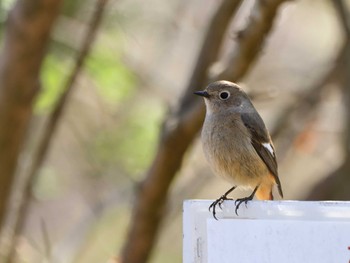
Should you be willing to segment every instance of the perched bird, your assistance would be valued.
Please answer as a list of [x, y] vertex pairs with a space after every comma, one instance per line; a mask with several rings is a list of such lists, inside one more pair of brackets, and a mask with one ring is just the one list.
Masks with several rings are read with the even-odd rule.
[[283, 197], [282, 187], [278, 175], [277, 164], [275, 150], [268, 131], [262, 119], [254, 107], [251, 101], [247, 95], [238, 85], [228, 81], [217, 81], [208, 85], [205, 90], [193, 92], [195, 94], [204, 97], [206, 108], [206, 115], [202, 130], [201, 137], [204, 153], [214, 173], [234, 184], [227, 192], [210, 205], [209, 210], [212, 209], [214, 218], [217, 219], [215, 210], [217, 205], [221, 206], [224, 201], [229, 199], [227, 196], [237, 187], [250, 188], [253, 192], [247, 197], [237, 199], [235, 203], [236, 207], [235, 211], [237, 215], [238, 207], [244, 202], [245, 204], [255, 196], [260, 200], [273, 200], [272, 190], [273, 186], [277, 184], [279, 194]]

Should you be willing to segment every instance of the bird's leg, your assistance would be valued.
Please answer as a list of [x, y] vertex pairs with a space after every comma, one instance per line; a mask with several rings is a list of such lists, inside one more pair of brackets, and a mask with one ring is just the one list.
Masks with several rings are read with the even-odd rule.
[[212, 203], [209, 207], [209, 210], [210, 212], [212, 208], [213, 213], [213, 217], [217, 220], [218, 220], [216, 216], [216, 207], [218, 204], [221, 210], [223, 208], [221, 207], [222, 203], [226, 200], [232, 200], [231, 198], [227, 198], [227, 195], [231, 193], [236, 187], [237, 186], [234, 186], [231, 188], [226, 192], [219, 198]]
[[238, 216], [238, 212], [237, 212], [241, 204], [244, 202], [245, 204], [246, 205], [248, 201], [252, 200], [259, 186], [260, 185], [256, 186], [252, 193], [252, 194], [247, 197], [237, 199], [235, 202], [236, 207], [235, 210], [236, 215]]

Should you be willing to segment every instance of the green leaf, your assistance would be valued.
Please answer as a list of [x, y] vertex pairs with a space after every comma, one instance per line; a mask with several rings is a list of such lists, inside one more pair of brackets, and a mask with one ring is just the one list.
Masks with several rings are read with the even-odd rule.
[[37, 99], [35, 106], [35, 111], [40, 114], [40, 113], [44, 113], [50, 110], [53, 106], [62, 92], [61, 88], [63, 87], [63, 84], [67, 75], [66, 69], [70, 69], [68, 61], [64, 59], [60, 59], [53, 54], [49, 54], [46, 58], [43, 65], [41, 73], [42, 85], [42, 89]]
[[119, 55], [114, 55], [107, 51], [95, 51], [89, 58], [87, 62], [86, 68], [88, 73], [94, 80], [102, 97], [106, 99], [110, 103], [118, 103], [133, 95], [135, 89], [136, 79], [134, 75], [122, 62], [119, 57]]

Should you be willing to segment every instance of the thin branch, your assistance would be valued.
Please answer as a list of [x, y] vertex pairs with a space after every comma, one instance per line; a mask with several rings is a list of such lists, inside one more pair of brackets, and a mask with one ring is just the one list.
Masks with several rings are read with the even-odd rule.
[[346, 5], [343, 0], [334, 0], [333, 3], [340, 19], [341, 25], [345, 35], [348, 39], [350, 36], [350, 19], [349, 15], [350, 15], [349, 11], [347, 9]]
[[266, 0], [262, 1], [256, 1], [251, 13], [248, 23], [245, 28], [237, 33], [236, 36], [238, 42], [238, 46], [234, 46], [226, 59], [223, 60], [222, 63], [216, 66], [218, 72], [214, 72], [212, 76], [213, 80], [220, 79], [230, 80], [236, 82], [245, 75], [252, 66], [263, 47], [266, 38], [273, 28], [277, 11], [282, 2], [286, 2], [286, 0], [283, 1], [279, 0]]
[[48, 229], [44, 219], [42, 218], [40, 222], [41, 224], [40, 223], [41, 232], [43, 237], [44, 249], [44, 256], [46, 261], [49, 262], [52, 254], [52, 246], [50, 238]]
[[49, 149], [58, 124], [63, 115], [64, 110], [70, 95], [71, 94], [78, 76], [91, 49], [102, 20], [108, 0], [97, 0], [95, 9], [90, 21], [90, 25], [87, 30], [86, 34], [84, 38], [73, 69], [66, 82], [64, 85], [64, 90], [48, 120], [43, 136], [37, 148], [37, 150], [28, 173], [27, 180], [23, 190], [23, 195], [21, 199], [19, 211], [17, 217], [17, 221], [14, 228], [14, 234], [12, 240], [11, 252], [9, 258], [9, 262], [12, 262], [15, 248], [15, 237], [22, 233], [25, 221], [27, 219], [30, 202], [32, 194], [32, 186], [37, 179], [38, 172], [46, 156]]
[[322, 78], [310, 87], [304, 87], [305, 92], [298, 97], [297, 101], [293, 102], [281, 112], [278, 116], [274, 126], [271, 130], [271, 136], [276, 139], [281, 138], [290, 138], [287, 140], [283, 140], [283, 143], [278, 145], [277, 151], [279, 154], [280, 159], [283, 158], [283, 154], [285, 154], [292, 144], [293, 140], [302, 130], [305, 126], [315, 114], [322, 100], [323, 92], [332, 84], [341, 82], [343, 78], [344, 57], [346, 53], [346, 45], [344, 44], [340, 49], [336, 58], [334, 64]]
[[[225, 74], [220, 74], [215, 77], [209, 78], [207, 74], [208, 69], [217, 57], [218, 51], [222, 44], [222, 35], [214, 48], [215, 56], [205, 62], [203, 66], [198, 62], [196, 67], [201, 67], [198, 74], [195, 68], [184, 95], [181, 99], [178, 107], [167, 116], [163, 124], [162, 133], [157, 152], [153, 162], [140, 186], [133, 212], [129, 233], [121, 257], [121, 262], [126, 263], [137, 263], [146, 262], [149, 257], [157, 236], [158, 230], [165, 210], [168, 193], [169, 188], [174, 177], [180, 168], [185, 153], [200, 129], [204, 116], [204, 109], [202, 101], [193, 98], [192, 91], [195, 89], [202, 88], [208, 81], [219, 78], [224, 78], [236, 81], [244, 76], [252, 63], [271, 29], [279, 6], [286, 1], [280, 0], [267, 1], [257, 1], [253, 9], [247, 28], [248, 33], [237, 40], [235, 54], [230, 61], [230, 70], [224, 70]], [[205, 56], [207, 52], [212, 52], [209, 44], [205, 41], [218, 41], [218, 39], [205, 38], [202, 51], [206, 45], [210, 49], [205, 52], [201, 52], [200, 56]], [[219, 25], [226, 28], [236, 10], [236, 5], [231, 12], [226, 12], [227, 19], [225, 25]], [[233, 76], [231, 69], [240, 68]], [[258, 12], [258, 17], [262, 17], [262, 19], [256, 19], [257, 14], [253, 12]], [[223, 3], [231, 1], [233, 0], [225, 0]], [[222, 34], [227, 30], [221, 30]], [[265, 18], [269, 22], [264, 22]], [[245, 45], [249, 45], [248, 49]], [[264, 24], [262, 27], [260, 23]]]
[[229, 1], [227, 0], [223, 0], [221, 4], [216, 11], [212, 18], [210, 22], [206, 33], [199, 53], [197, 58], [195, 67], [181, 100], [181, 107], [182, 111], [187, 111], [187, 105], [192, 105], [193, 101], [193, 92], [197, 89], [207, 84], [207, 76], [209, 67], [217, 60], [220, 49], [228, 26], [233, 16], [240, 6], [242, 1], [234, 0]]
[[339, 78], [340, 85], [344, 94], [344, 103], [346, 110], [344, 136], [344, 142], [342, 143], [345, 155], [343, 163], [337, 170], [333, 172], [320, 182], [313, 187], [306, 199], [311, 200], [350, 200], [350, 193], [348, 187], [350, 183], [350, 178], [349, 174], [350, 170], [350, 72], [350, 23], [349, 19], [350, 13], [348, 9], [347, 11], [346, 4], [341, 0], [334, 0], [333, 3], [340, 19], [342, 29], [343, 29], [345, 37], [345, 44], [344, 53], [341, 60], [339, 72], [342, 74]]
[[350, 200], [350, 193], [348, 187], [350, 183], [350, 178], [349, 174], [350, 170], [350, 106], [350, 77], [349, 73], [350, 67], [350, 47], [348, 43], [344, 57], [343, 62], [340, 66], [340, 71], [342, 74], [338, 81], [344, 93], [344, 103], [347, 110], [346, 112], [346, 118], [345, 120], [346, 124], [343, 132], [344, 134], [344, 141], [342, 144], [344, 150], [345, 156], [343, 163], [339, 168], [332, 172], [324, 179], [317, 183], [311, 190], [305, 199], [308, 200]]
[[[343, 45], [339, 50], [337, 57], [335, 59], [333, 64], [325, 75], [316, 83], [309, 87], [304, 88], [305, 92], [298, 97], [296, 102], [293, 103], [279, 114], [274, 126], [271, 131], [272, 138], [295, 138], [297, 135], [315, 113], [322, 99], [323, 93], [331, 84], [343, 85], [346, 65], [346, 57], [349, 39], [346, 39]], [[335, 0], [334, 4], [338, 12], [343, 30], [345, 34], [350, 33], [350, 27], [347, 12], [344, 3], [340, 0]], [[283, 145], [279, 145], [277, 152], [286, 153], [293, 140], [283, 140]]]

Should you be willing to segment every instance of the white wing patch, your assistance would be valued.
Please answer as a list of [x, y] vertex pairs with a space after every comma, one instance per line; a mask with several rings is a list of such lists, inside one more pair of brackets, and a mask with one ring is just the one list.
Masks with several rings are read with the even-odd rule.
[[271, 156], [275, 156], [275, 155], [272, 145], [269, 143], [262, 143], [262, 145], [273, 155]]

